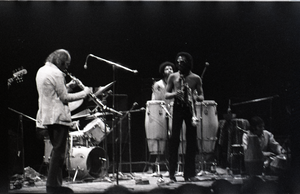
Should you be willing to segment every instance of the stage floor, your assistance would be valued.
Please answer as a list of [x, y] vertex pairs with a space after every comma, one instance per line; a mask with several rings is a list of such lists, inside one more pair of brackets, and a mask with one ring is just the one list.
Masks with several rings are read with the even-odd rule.
[[[123, 173], [119, 173], [118, 179], [111, 174], [106, 177], [100, 179], [75, 181], [68, 179], [64, 180], [63, 185], [72, 189], [76, 193], [103, 193], [107, 192], [109, 188], [120, 186], [127, 188], [130, 192], [135, 193], [146, 193], [152, 190], [160, 188], [166, 188], [172, 190], [178, 189], [181, 186], [189, 184], [200, 186], [204, 188], [210, 189], [213, 183], [218, 180], [226, 180], [235, 185], [242, 185], [249, 177], [245, 175], [244, 176], [238, 175], [231, 175], [227, 174], [226, 170], [219, 168], [218, 167], [216, 173], [204, 172], [200, 172], [196, 175], [197, 180], [190, 182], [185, 182], [180, 172], [176, 177], [177, 181], [176, 183], [171, 183], [168, 176], [168, 172], [162, 171], [160, 172], [160, 176], [156, 173], [151, 174], [146, 172]], [[33, 184], [29, 184], [29, 182], [24, 181], [21, 189], [10, 189], [8, 193], [46, 193], [46, 178], [41, 180], [35, 180]], [[275, 181], [279, 178], [275, 176], [264, 176], [260, 178], [271, 181]]]

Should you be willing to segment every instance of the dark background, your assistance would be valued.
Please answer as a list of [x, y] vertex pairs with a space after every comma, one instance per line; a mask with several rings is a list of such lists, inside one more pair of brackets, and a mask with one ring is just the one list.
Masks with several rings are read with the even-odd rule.
[[[47, 56], [56, 49], [63, 48], [71, 52], [72, 62], [69, 71], [88, 86], [103, 86], [115, 80], [114, 94], [127, 94], [126, 100], [116, 98], [116, 110], [128, 110], [134, 102], [138, 102], [138, 108], [144, 107], [151, 96], [152, 78], [159, 78], [158, 67], [164, 61], [174, 62], [176, 54], [181, 51], [189, 52], [194, 58], [194, 72], [201, 76], [206, 62], [210, 64], [206, 70], [203, 81], [205, 99], [217, 101], [218, 119], [223, 119], [223, 114], [227, 111], [229, 98], [232, 104], [251, 101], [241, 105], [231, 106], [232, 111], [236, 113], [238, 118], [248, 119], [254, 115], [259, 115], [265, 120], [267, 129], [274, 133], [280, 140], [294, 135], [290, 121], [299, 98], [299, 93], [295, 92], [298, 85], [300, 46], [300, 3], [266, 2], [121, 2], [0, 2], [1, 42], [1, 56], [3, 77], [7, 79], [12, 76], [12, 71], [22, 66], [29, 71], [20, 83], [14, 82], [7, 93], [7, 106], [35, 119], [38, 108], [37, 104], [38, 98], [35, 82], [35, 76], [38, 68], [42, 66]], [[36, 138], [35, 131], [35, 123], [30, 119], [23, 117], [25, 165], [37, 168], [43, 161], [44, 147], [43, 141]], [[131, 113], [132, 161], [145, 161], [145, 130], [144, 126], [145, 112]], [[19, 115], [12, 111], [6, 111], [4, 117], [7, 124], [5, 128], [13, 132], [16, 137], [20, 137]], [[92, 58], [88, 58], [88, 69], [82, 68], [89, 53], [117, 63], [140, 72], [136, 74], [117, 68], [113, 69], [112, 65]], [[22, 149], [22, 141], [14, 142], [10, 141], [9, 149]], [[267, 101], [259, 99], [270, 97]], [[124, 151], [124, 159], [128, 153]]]

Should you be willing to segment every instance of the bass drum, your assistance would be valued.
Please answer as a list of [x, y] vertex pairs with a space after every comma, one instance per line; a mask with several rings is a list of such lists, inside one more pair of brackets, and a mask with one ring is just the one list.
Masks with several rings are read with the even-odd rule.
[[[217, 139], [218, 123], [217, 104], [215, 101], [211, 100], [206, 100], [202, 102], [197, 102], [195, 103], [196, 111], [197, 116], [201, 124], [197, 126], [197, 131], [198, 147], [200, 151], [200, 153], [213, 153]], [[201, 122], [201, 118], [202, 116], [202, 120]]]
[[69, 155], [69, 157], [67, 157], [67, 163], [66, 161], [67, 169], [72, 177], [76, 176], [76, 179], [79, 180], [90, 178], [92, 177], [97, 178], [102, 177], [106, 174], [107, 170], [106, 171], [108, 164], [108, 159], [106, 159], [106, 153], [103, 148], [97, 147], [74, 147], [70, 150]]

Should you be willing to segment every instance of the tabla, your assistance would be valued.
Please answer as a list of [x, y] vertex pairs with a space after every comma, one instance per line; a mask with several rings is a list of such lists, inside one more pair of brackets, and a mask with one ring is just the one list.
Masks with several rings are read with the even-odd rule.
[[95, 144], [99, 144], [105, 137], [107, 135], [111, 132], [110, 127], [106, 124], [105, 124], [101, 118], [97, 118], [95, 119], [86, 125], [82, 131], [84, 135], [85, 138], [88, 138], [89, 141], [95, 145]]
[[282, 155], [277, 155], [279, 156], [274, 157], [272, 162], [270, 163], [270, 167], [271, 169], [275, 174], [279, 174], [283, 172], [287, 169], [288, 163], [286, 156]]
[[166, 148], [167, 133], [167, 124], [166, 113], [164, 109], [161, 107], [166, 105], [164, 101], [153, 100], [151, 101], [147, 101], [146, 105], [145, 120], [145, 128], [148, 147], [150, 154], [162, 154], [164, 153]]
[[[197, 117], [198, 117], [201, 124], [197, 126], [197, 131], [198, 147], [201, 152], [206, 153], [212, 153], [214, 152], [215, 144], [217, 140], [218, 120], [217, 108], [217, 104], [215, 101], [211, 100], [206, 100], [202, 102], [196, 102], [195, 104]], [[201, 122], [201, 118], [202, 116], [202, 120]]]
[[72, 147], [69, 151], [69, 156], [67, 159], [66, 165], [68, 172], [69, 170], [70, 175], [77, 179], [81, 179], [88, 178], [91, 176], [95, 178], [101, 177], [102, 176], [106, 173], [106, 169], [108, 162], [106, 158], [106, 153], [103, 148], [97, 147]]

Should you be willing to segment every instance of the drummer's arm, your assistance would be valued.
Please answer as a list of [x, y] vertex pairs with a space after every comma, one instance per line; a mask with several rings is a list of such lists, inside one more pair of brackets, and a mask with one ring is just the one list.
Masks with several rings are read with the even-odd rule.
[[200, 77], [199, 78], [198, 80], [197, 78], [196, 90], [197, 92], [196, 101], [198, 101], [202, 102], [204, 99], [204, 94], [202, 86], [202, 81]]

